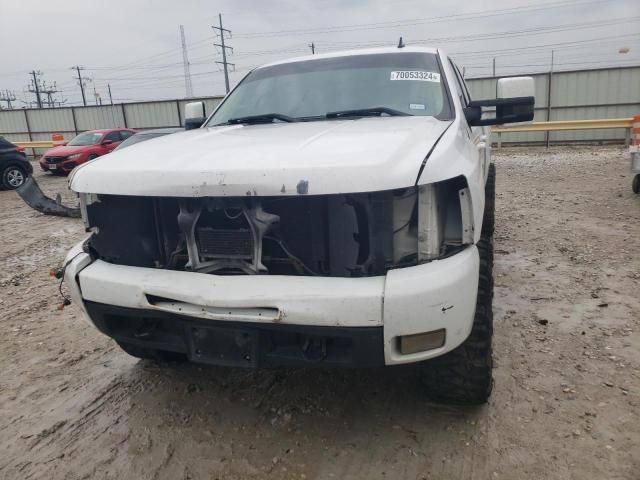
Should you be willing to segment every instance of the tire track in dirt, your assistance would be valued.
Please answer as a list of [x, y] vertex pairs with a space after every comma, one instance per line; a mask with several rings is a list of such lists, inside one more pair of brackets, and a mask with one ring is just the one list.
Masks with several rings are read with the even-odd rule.
[[[490, 403], [477, 409], [428, 404], [419, 388], [412, 368], [347, 371], [282, 369], [257, 372], [191, 365], [161, 365], [133, 360], [84, 322], [76, 305], [57, 312], [57, 283], [48, 277], [48, 270], [60, 262], [66, 250], [85, 235], [80, 221], [42, 216], [28, 209], [13, 192], [0, 192], [0, 330], [0, 478], [212, 479], [449, 479], [526, 478], [537, 479], [635, 479], [640, 466], [636, 453], [640, 447], [640, 258], [640, 197], [631, 194], [628, 156], [622, 149], [611, 147], [502, 149], [497, 155], [497, 206], [494, 304], [496, 384]], [[38, 176], [48, 195], [66, 189], [65, 178]], [[64, 192], [64, 202], [75, 202], [72, 193]]]

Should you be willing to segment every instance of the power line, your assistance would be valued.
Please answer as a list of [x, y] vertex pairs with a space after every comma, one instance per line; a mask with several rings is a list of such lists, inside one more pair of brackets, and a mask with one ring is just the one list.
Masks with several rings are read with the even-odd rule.
[[212, 29], [217, 30], [221, 40], [221, 43], [219, 44], [214, 43], [215, 46], [221, 47], [222, 53], [222, 61], [216, 61], [216, 63], [223, 65], [224, 69], [225, 81], [225, 85], [226, 93], [229, 93], [230, 88], [229, 83], [228, 68], [229, 64], [235, 67], [235, 64], [227, 62], [226, 54], [227, 48], [233, 52], [233, 48], [225, 45], [225, 33], [229, 33], [229, 38], [231, 38], [231, 31], [223, 28], [222, 19], [221, 13], [219, 16], [219, 27], [213, 26], [212, 25]]
[[537, 45], [533, 45], [525, 47], [518, 47], [503, 49], [485, 50], [461, 52], [452, 52], [451, 55], [460, 56], [466, 56], [471, 55], [475, 57], [480, 55], [491, 56], [496, 56], [513, 54], [513, 52], [520, 52], [534, 50], [540, 50], [548, 47], [571, 46], [582, 46], [587, 43], [591, 43], [596, 42], [601, 43], [602, 40], [615, 39], [620, 40], [634, 35], [615, 35], [613, 36], [598, 37], [586, 40], [577, 40], [565, 42], [557, 42]]
[[372, 23], [344, 25], [327, 27], [321, 27], [313, 29], [297, 29], [261, 32], [241, 33], [236, 35], [237, 38], [249, 38], [282, 36], [316, 34], [325, 34], [363, 30], [405, 27], [409, 26], [422, 25], [428, 23], [437, 23], [456, 20], [492, 17], [550, 9], [551, 8], [560, 8], [578, 6], [595, 3], [601, 3], [600, 0], [588, 0], [584, 1], [566, 1], [554, 2], [495, 10], [490, 13], [486, 11], [480, 11], [458, 14], [430, 17], [401, 19], [392, 21]]
[[423, 39], [417, 39], [411, 40], [411, 43], [417, 43], [421, 44], [428, 43], [452, 43], [482, 40], [501, 39], [507, 37], [511, 37], [525, 35], [538, 35], [548, 33], [564, 32], [574, 30], [582, 30], [588, 28], [597, 28], [614, 25], [628, 23], [634, 23], [640, 20], [640, 16], [627, 17], [591, 22], [569, 24], [534, 28], [528, 29], [482, 34], [466, 35], [446, 37], [438, 37]]

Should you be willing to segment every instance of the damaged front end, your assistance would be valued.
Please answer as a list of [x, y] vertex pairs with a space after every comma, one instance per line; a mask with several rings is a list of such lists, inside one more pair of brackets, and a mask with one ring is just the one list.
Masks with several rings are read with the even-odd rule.
[[224, 275], [259, 274], [340, 277], [360, 277], [384, 275], [389, 269], [412, 266], [456, 253], [473, 242], [473, 224], [467, 180], [461, 176], [443, 182], [408, 188], [367, 193], [320, 195], [181, 198], [81, 194], [81, 207], [87, 230], [93, 232], [85, 247], [92, 257], [114, 264]]

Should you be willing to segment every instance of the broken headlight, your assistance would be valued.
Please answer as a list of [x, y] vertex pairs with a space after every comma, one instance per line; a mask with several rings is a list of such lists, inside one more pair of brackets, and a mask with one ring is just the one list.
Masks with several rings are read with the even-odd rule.
[[394, 228], [393, 232], [394, 262], [396, 267], [422, 263], [448, 255], [464, 246], [473, 242], [473, 231], [469, 191], [463, 176], [445, 181], [424, 185], [394, 193], [393, 220]]

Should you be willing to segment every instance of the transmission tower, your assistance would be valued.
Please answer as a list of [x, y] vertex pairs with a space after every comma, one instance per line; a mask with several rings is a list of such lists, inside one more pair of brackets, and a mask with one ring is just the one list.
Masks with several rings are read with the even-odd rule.
[[[28, 73], [31, 75], [31, 82], [27, 88], [28, 92], [35, 94], [36, 99], [35, 104], [37, 108], [41, 108], [45, 105], [51, 108], [61, 105], [67, 101], [65, 100], [60, 101], [55, 98], [55, 94], [59, 92], [56, 83], [48, 84], [42, 80], [42, 72], [34, 70]], [[44, 95], [47, 97], [43, 99]]]
[[57, 100], [54, 95], [59, 92], [56, 82], [53, 83], [53, 85], [43, 82], [40, 88], [40, 93], [47, 96], [47, 100], [43, 101], [48, 105], [49, 108], [53, 108], [57, 106], [61, 106], [62, 104], [66, 103], [66, 99], [62, 100]]
[[185, 82], [186, 97], [189, 98], [193, 97], [193, 89], [190, 71], [190, 66], [188, 58], [187, 49], [184, 30], [184, 26], [180, 25], [181, 44], [182, 46], [183, 62]]
[[229, 46], [225, 45], [225, 31], [231, 39], [231, 31], [223, 28], [222, 21], [222, 17], [219, 13], [219, 26], [212, 26], [212, 29], [217, 30], [217, 34], [220, 36], [221, 42], [220, 44], [214, 43], [214, 46], [221, 47], [222, 53], [222, 61], [215, 61], [219, 64], [222, 64], [224, 68], [225, 82], [226, 93], [228, 93], [230, 89], [229, 84], [228, 66], [230, 65], [235, 68], [235, 64], [227, 62], [227, 58], [226, 54], [228, 48], [233, 53], [233, 48]]
[[95, 87], [95, 83], [93, 89], [93, 95], [95, 99], [95, 105], [102, 105], [102, 99], [100, 93], [98, 93]]
[[5, 90], [4, 92], [0, 92], [0, 102], [6, 102], [7, 104], [7, 109], [12, 110], [13, 106], [12, 102], [16, 101], [16, 97], [14, 93], [9, 91], [10, 90]]

